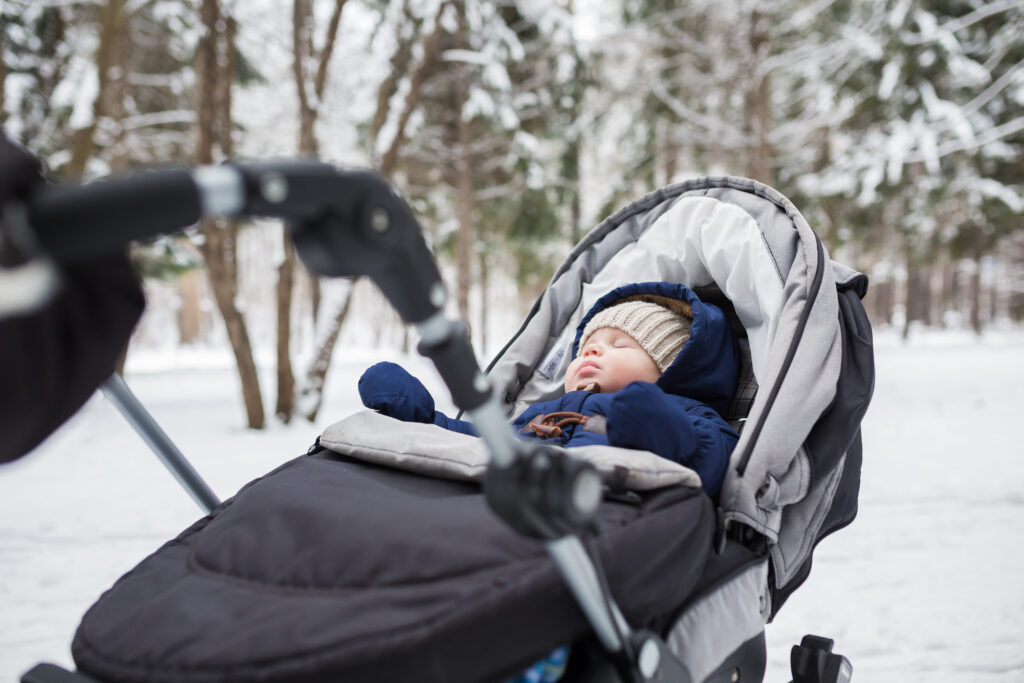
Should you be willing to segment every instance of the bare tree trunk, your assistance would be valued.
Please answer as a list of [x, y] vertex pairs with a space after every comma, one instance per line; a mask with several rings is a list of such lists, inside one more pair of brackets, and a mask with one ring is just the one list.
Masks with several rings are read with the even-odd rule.
[[927, 318], [925, 314], [927, 271], [913, 256], [908, 256], [907, 267], [908, 267], [907, 296], [906, 304], [907, 310], [907, 324], [914, 322], [926, 322]]
[[108, 86], [112, 69], [116, 60], [117, 50], [122, 38], [124, 0], [108, 0], [102, 12], [99, 43], [95, 59], [98, 81], [97, 92], [93, 102], [91, 122], [83, 128], [74, 131], [72, 138], [71, 158], [62, 171], [62, 176], [68, 181], [78, 181], [82, 179], [88, 160], [92, 155], [95, 143], [95, 132], [98, 122], [107, 112]]
[[294, 410], [295, 382], [290, 356], [291, 316], [294, 276], [296, 260], [293, 246], [288, 230], [283, 230], [283, 244], [284, 256], [278, 268], [278, 278], [276, 290], [277, 341], [277, 393], [275, 415], [286, 424], [290, 422]]
[[177, 320], [179, 336], [179, 343], [186, 344], [195, 340], [200, 336], [202, 315], [199, 304], [200, 296], [199, 274], [197, 270], [189, 270], [181, 275], [176, 281], [175, 288], [180, 305], [177, 311]]
[[932, 263], [928, 263], [923, 265], [920, 270], [920, 275], [919, 284], [920, 288], [919, 295], [920, 306], [919, 313], [919, 319], [927, 325], [931, 326], [935, 324], [933, 282], [935, 269]]
[[481, 249], [479, 255], [479, 281], [481, 301], [481, 307], [478, 326], [478, 332], [480, 343], [480, 348], [486, 352], [488, 338], [487, 331], [489, 312], [489, 304], [488, 300], [489, 296], [490, 272], [488, 260], [489, 255], [486, 249]]
[[[335, 45], [342, 12], [347, 0], [336, 0], [322, 49], [318, 53], [314, 45], [314, 33], [312, 4], [310, 0], [294, 0], [292, 29], [293, 57], [292, 67], [299, 108], [299, 129], [298, 146], [300, 157], [315, 158], [319, 153], [316, 127], [327, 79], [329, 62]], [[280, 421], [288, 423], [295, 411], [295, 378], [291, 360], [291, 320], [295, 275], [299, 266], [287, 227], [282, 226], [283, 260], [279, 267], [276, 297], [277, 303], [277, 396], [275, 412]], [[314, 325], [318, 316], [320, 292], [319, 282], [315, 275], [310, 274]], [[313, 372], [312, 383], [322, 391], [324, 378], [315, 376], [314, 369], [323, 366], [326, 373], [327, 363], [316, 363], [325, 350], [318, 348], [309, 372]], [[315, 59], [317, 64], [312, 84], [308, 83], [307, 62]], [[343, 318], [334, 320], [340, 326]], [[320, 397], [315, 402], [318, 410]]]
[[874, 316], [875, 324], [887, 324], [892, 320], [893, 308], [893, 283], [889, 281], [876, 283], [873, 288], [875, 297]]
[[1018, 324], [1024, 321], [1024, 293], [1015, 288], [1011, 288], [1007, 308], [1008, 316], [1013, 323]]
[[314, 329], [317, 325], [322, 298], [322, 289], [319, 277], [307, 271], [309, 280], [310, 293], [311, 313], [312, 322]]
[[[455, 177], [457, 230], [455, 238], [456, 301], [460, 317], [469, 324], [470, 318], [469, 297], [473, 282], [472, 271], [472, 258], [475, 204], [472, 172], [473, 168], [471, 155], [472, 135], [471, 126], [466, 114], [466, 105], [468, 101], [468, 70], [464, 63], [458, 63], [454, 80], [454, 92], [453, 113], [456, 118], [456, 132]], [[466, 47], [468, 27], [465, 12], [465, 0], [457, 0], [454, 4], [457, 12], [459, 29], [458, 46]]]
[[[352, 290], [350, 289], [344, 301], [335, 308], [333, 303], [317, 307], [317, 343], [312, 362], [307, 369], [298, 400], [301, 413], [311, 421], [315, 420], [322, 401], [322, 394], [334, 347], [351, 304]], [[448, 2], [441, 2], [435, 17], [432, 33], [422, 39], [422, 55], [410, 77], [410, 85], [397, 120], [396, 132], [387, 149], [376, 164], [380, 173], [387, 178], [394, 172], [405, 137], [405, 127], [419, 104], [423, 84], [436, 63], [442, 31], [441, 16], [448, 6]], [[378, 89], [377, 108], [371, 130], [371, 149], [376, 150], [377, 137], [384, 123], [388, 119], [391, 99], [411, 62], [414, 39], [400, 40], [396, 53], [392, 60], [392, 71]], [[419, 34], [419, 21], [414, 23], [414, 35]], [[318, 82], [322, 89], [321, 68], [318, 72]], [[335, 12], [339, 12], [343, 3], [339, 0]], [[321, 67], [325, 63], [322, 52]]]
[[331, 319], [331, 326], [326, 331], [326, 339], [318, 345], [316, 354], [308, 369], [299, 400], [300, 405], [303, 416], [311, 422], [315, 420], [322, 405], [324, 386], [332, 357], [334, 347], [350, 308], [354, 287], [350, 286], [338, 311]]
[[207, 265], [208, 275], [218, 308], [223, 318], [234, 355], [241, 384], [248, 426], [253, 429], [261, 429], [266, 425], [257, 369], [245, 319], [236, 304], [237, 289], [234, 285], [224, 257], [226, 247], [224, 243], [226, 232], [225, 227], [220, 221], [205, 219], [199, 224], [205, 240], [201, 250]]
[[977, 226], [973, 228], [972, 252], [975, 267], [971, 279], [969, 287], [970, 324], [972, 329], [976, 334], [980, 335], [982, 331], [981, 306], [982, 294], [981, 289], [981, 279], [982, 263], [984, 255], [984, 236], [982, 230]]
[[[120, 40], [114, 49], [106, 95], [105, 116], [114, 132], [113, 139], [106, 149], [106, 156], [111, 172], [117, 173], [127, 170], [130, 164], [130, 155], [124, 122], [127, 113], [125, 104], [126, 90], [126, 80], [125, 76], [127, 59], [128, 41]], [[124, 33], [123, 24], [118, 33]]]
[[995, 272], [989, 286], [989, 296], [988, 317], [987, 321], [990, 326], [997, 322], [999, 315], [999, 280]]
[[767, 29], [769, 24], [756, 9], [751, 16], [749, 43], [751, 51], [754, 81], [750, 86], [750, 90], [746, 96], [746, 109], [747, 133], [749, 137], [747, 167], [747, 173], [752, 178], [769, 185], [774, 184], [773, 151], [768, 140], [772, 117], [771, 80], [768, 72], [761, 73], [758, 78], [759, 67], [763, 62], [770, 39]]
[[5, 98], [5, 83], [8, 70], [6, 62], [6, 34], [0, 33], [0, 127], [5, 124], [7, 117]]
[[[278, 278], [276, 288], [276, 321], [277, 327], [276, 350], [276, 394], [275, 413], [278, 419], [289, 424], [294, 411], [295, 391], [295, 378], [291, 360], [291, 317], [296, 257], [287, 225], [282, 224], [281, 233], [283, 256], [278, 269]], [[305, 63], [312, 52], [312, 13], [311, 0], [294, 0], [292, 30], [293, 54], [293, 79], [295, 83], [299, 108], [299, 135], [298, 144], [300, 156], [314, 158], [317, 154], [317, 143], [315, 137], [316, 111], [311, 103], [306, 84]]]
[[[237, 23], [233, 17], [226, 16], [223, 24], [224, 30], [223, 39], [219, 41], [217, 52], [217, 79], [215, 89], [216, 115], [215, 132], [214, 136], [223, 156], [228, 159], [234, 157], [232, 107], [233, 82], [235, 69], [235, 37], [237, 30]], [[233, 220], [226, 220], [221, 223], [224, 231], [224, 260], [231, 281], [236, 290], [238, 286], [238, 223]]]
[[[235, 255], [232, 251], [233, 230], [220, 221], [205, 219], [199, 224], [204, 240], [200, 249], [218, 308], [224, 321], [238, 370], [249, 428], [263, 429], [265, 420], [257, 371], [245, 320], [236, 304], [237, 291]], [[218, 56], [222, 37], [220, 26], [227, 26], [228, 22], [224, 22], [216, 0], [202, 0], [201, 17], [203, 31], [197, 47], [196, 60], [197, 133], [194, 160], [198, 165], [211, 164], [216, 141], [230, 148], [229, 135], [217, 135], [217, 124], [225, 122], [224, 108], [231, 105], [222, 98], [218, 106], [218, 92], [224, 92], [220, 79], [231, 78]]]
[[948, 297], [947, 310], [959, 313], [962, 309], [960, 304], [962, 297], [962, 293], [963, 287], [961, 274], [955, 263], [951, 263], [949, 267], [950, 269], [950, 289]]
[[908, 339], [911, 323], [914, 318], [916, 311], [916, 285], [915, 281], [917, 277], [916, 266], [913, 256], [913, 250], [909, 243], [909, 237], [904, 234], [904, 252], [906, 273], [904, 307], [904, 322], [902, 332], [902, 337], [904, 340]]
[[673, 132], [673, 125], [661, 119], [659, 129], [661, 141], [658, 146], [662, 153], [664, 178], [660, 185], [666, 185], [671, 183], [677, 172], [680, 149], [677, 139]]
[[474, 199], [474, 192], [472, 176], [472, 164], [469, 151], [472, 143], [469, 122], [464, 120], [464, 107], [468, 97], [465, 88], [465, 78], [457, 78], [456, 109], [458, 136], [458, 152], [455, 160], [456, 168], [456, 212], [458, 224], [456, 236], [456, 301], [459, 313], [464, 320], [469, 321], [469, 295], [472, 283], [472, 263]]

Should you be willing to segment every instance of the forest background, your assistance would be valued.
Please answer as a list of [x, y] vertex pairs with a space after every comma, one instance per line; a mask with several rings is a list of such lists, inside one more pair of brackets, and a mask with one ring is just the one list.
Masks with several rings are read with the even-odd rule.
[[[392, 180], [420, 218], [453, 295], [451, 305], [467, 319], [482, 358], [501, 346], [573, 244], [606, 215], [658, 187], [700, 175], [744, 175], [771, 185], [794, 201], [834, 257], [868, 274], [872, 283], [866, 302], [873, 324], [910, 333], [918, 326], [982, 330], [1021, 324], [1024, 304], [1024, 0], [609, 0], [1, 0], [0, 119], [4, 132], [41, 156], [54, 180], [78, 182], [155, 166], [211, 164], [226, 160], [317, 156], [338, 165], [372, 167]], [[281, 223], [205, 220], [184, 234], [133, 247], [133, 257], [145, 277], [149, 306], [131, 347], [231, 346], [250, 428], [266, 426], [265, 400], [279, 420], [315, 419], [334, 348], [346, 344], [407, 349], [414, 340], [370, 284], [314, 279], [300, 266]]]

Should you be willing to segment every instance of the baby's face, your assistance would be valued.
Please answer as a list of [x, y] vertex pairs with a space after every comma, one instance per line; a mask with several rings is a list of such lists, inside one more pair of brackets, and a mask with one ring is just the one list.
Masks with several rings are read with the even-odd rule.
[[570, 363], [566, 372], [565, 388], [567, 392], [586, 388], [596, 382], [600, 392], [616, 392], [633, 381], [656, 382], [661, 373], [654, 361], [640, 345], [628, 334], [616, 328], [602, 327], [592, 333], [585, 346], [580, 349], [577, 358]]

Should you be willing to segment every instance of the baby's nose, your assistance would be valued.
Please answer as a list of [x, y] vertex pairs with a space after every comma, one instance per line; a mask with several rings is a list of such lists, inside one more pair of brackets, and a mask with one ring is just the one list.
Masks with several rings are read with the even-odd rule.
[[594, 344], [588, 344], [585, 348], [583, 352], [583, 356], [599, 355], [600, 351], [598, 346]]

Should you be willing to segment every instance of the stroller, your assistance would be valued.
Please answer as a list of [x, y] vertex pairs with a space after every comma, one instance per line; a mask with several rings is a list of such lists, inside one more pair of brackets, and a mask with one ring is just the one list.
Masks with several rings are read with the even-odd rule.
[[[559, 645], [572, 644], [565, 681], [760, 681], [765, 669], [765, 625], [809, 574], [814, 546], [856, 516], [862, 454], [859, 425], [871, 397], [874, 374], [870, 327], [861, 304], [867, 277], [829, 259], [822, 244], [790, 201], [761, 183], [734, 177], [703, 178], [663, 188], [617, 212], [590, 232], [571, 252], [514, 336], [481, 375], [461, 323], [443, 316], [444, 288], [415, 221], [386, 183], [369, 173], [338, 171], [321, 163], [249, 164], [157, 173], [80, 188], [50, 188], [30, 202], [28, 217], [46, 250], [80, 255], [193, 223], [201, 212], [289, 218], [298, 253], [314, 272], [332, 276], [370, 275], [405, 320], [418, 326], [421, 353], [434, 360], [458, 407], [467, 411], [484, 440], [363, 413], [326, 430], [309, 450], [218, 504], [200, 493], [212, 510], [121, 578], [85, 615], [71, 647], [79, 672], [41, 664], [23, 676], [24, 683], [106, 681], [501, 681], [514, 676]], [[603, 469], [554, 447], [524, 445], [507, 426], [507, 417], [560, 392], [568, 348], [582, 316], [604, 292], [639, 279], [679, 282], [724, 311], [741, 343], [741, 380], [726, 417], [740, 432], [716, 509], [692, 477], [639, 485], [627, 459]], [[824, 638], [808, 636], [792, 653], [794, 681], [849, 681], [851, 666]], [[122, 227], [85, 242], [71, 229], [110, 223]], [[176, 207], [154, 223], [152, 206]]]

